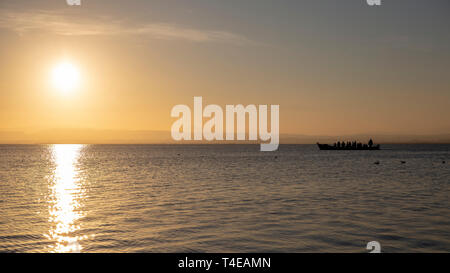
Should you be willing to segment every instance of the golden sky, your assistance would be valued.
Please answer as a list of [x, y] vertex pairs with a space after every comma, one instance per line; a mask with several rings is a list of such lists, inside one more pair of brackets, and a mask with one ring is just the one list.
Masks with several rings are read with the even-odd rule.
[[[202, 96], [205, 104], [280, 104], [280, 133], [309, 135], [378, 134], [450, 134], [450, 38], [448, 32], [450, 3], [421, 1], [409, 6], [385, 4], [380, 8], [369, 7], [362, 0], [338, 4], [334, 1], [281, 2], [276, 4], [272, 1], [125, 1], [83, 1], [80, 7], [68, 7], [64, 1], [1, 1], [0, 9], [0, 132], [43, 132], [33, 141], [38, 142], [59, 129], [137, 131], [169, 131], [174, 119], [170, 117], [171, 108], [177, 104], [193, 105], [193, 96]], [[52, 71], [64, 61], [73, 65], [80, 74], [78, 86], [66, 93], [52, 85]], [[106, 133], [98, 133], [91, 137], [100, 142], [107, 137]]]

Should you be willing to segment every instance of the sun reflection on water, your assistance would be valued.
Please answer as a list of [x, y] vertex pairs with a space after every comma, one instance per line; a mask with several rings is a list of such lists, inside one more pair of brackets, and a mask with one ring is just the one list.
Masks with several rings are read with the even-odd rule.
[[83, 189], [78, 177], [78, 172], [76, 165], [81, 149], [84, 145], [68, 145], [62, 144], [52, 146], [52, 154], [55, 164], [55, 168], [53, 178], [49, 186], [51, 195], [49, 207], [49, 217], [50, 227], [49, 231], [46, 235], [48, 239], [55, 242], [51, 247], [51, 252], [79, 252], [83, 249], [79, 242], [85, 237], [75, 235], [80, 228], [76, 221], [83, 217], [83, 213], [80, 201], [83, 195]]

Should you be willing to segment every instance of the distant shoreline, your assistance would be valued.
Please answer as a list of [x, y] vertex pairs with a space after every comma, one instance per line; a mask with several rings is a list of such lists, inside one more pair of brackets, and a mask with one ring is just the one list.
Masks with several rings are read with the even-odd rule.
[[[247, 142], [233, 143], [218, 142], [212, 143], [200, 142], [178, 143], [92, 143], [64, 142], [58, 143], [0, 143], [0, 145], [4, 146], [9, 145], [13, 146], [14, 145], [167, 145], [174, 146], [178, 145], [182, 146], [184, 145], [189, 146], [193, 146], [222, 145], [260, 145], [260, 143], [251, 143]], [[450, 145], [450, 142], [434, 143], [399, 143], [401, 142], [393, 143], [385, 143], [381, 142], [380, 145]], [[280, 143], [280, 145], [302, 145], [317, 146], [313, 143]]]
[[[251, 141], [203, 141], [185, 141], [179, 142], [172, 140], [170, 131], [123, 130], [79, 129], [55, 129], [26, 131], [18, 129], [4, 129], [0, 131], [0, 144], [56, 144], [73, 143], [96, 144], [188, 144], [257, 144], [261, 142]], [[292, 134], [280, 133], [280, 144], [299, 144], [334, 143], [340, 141], [351, 141], [355, 140], [363, 143], [372, 138], [375, 143], [384, 144], [450, 144], [450, 133], [446, 134], [425, 134], [421, 135], [413, 134], [384, 134], [368, 133], [340, 135], [314, 135]]]

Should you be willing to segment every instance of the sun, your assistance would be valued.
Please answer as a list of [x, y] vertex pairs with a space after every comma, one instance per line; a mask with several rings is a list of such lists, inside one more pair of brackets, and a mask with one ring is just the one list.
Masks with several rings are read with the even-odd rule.
[[53, 68], [51, 78], [52, 76], [52, 83], [55, 88], [62, 92], [67, 92], [72, 91], [78, 87], [80, 83], [80, 75], [79, 71], [76, 66], [75, 66], [69, 62], [61, 62]]

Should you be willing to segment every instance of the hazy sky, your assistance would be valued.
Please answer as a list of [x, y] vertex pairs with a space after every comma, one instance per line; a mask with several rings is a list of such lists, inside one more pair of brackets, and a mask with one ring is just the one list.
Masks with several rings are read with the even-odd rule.
[[[59, 128], [168, 131], [174, 120], [169, 113], [175, 104], [193, 105], [193, 96], [202, 96], [205, 104], [280, 104], [280, 133], [331, 135], [363, 133], [416, 134], [450, 134], [450, 0], [383, 0], [380, 7], [369, 7], [364, 0], [265, 1], [261, 0], [143, 1], [83, 0], [80, 7], [69, 7], [64, 0], [30, 1], [0, 0], [0, 130], [43, 130]], [[51, 70], [63, 60], [68, 60], [78, 68], [81, 74], [81, 85], [71, 93], [63, 94], [50, 85]]]

